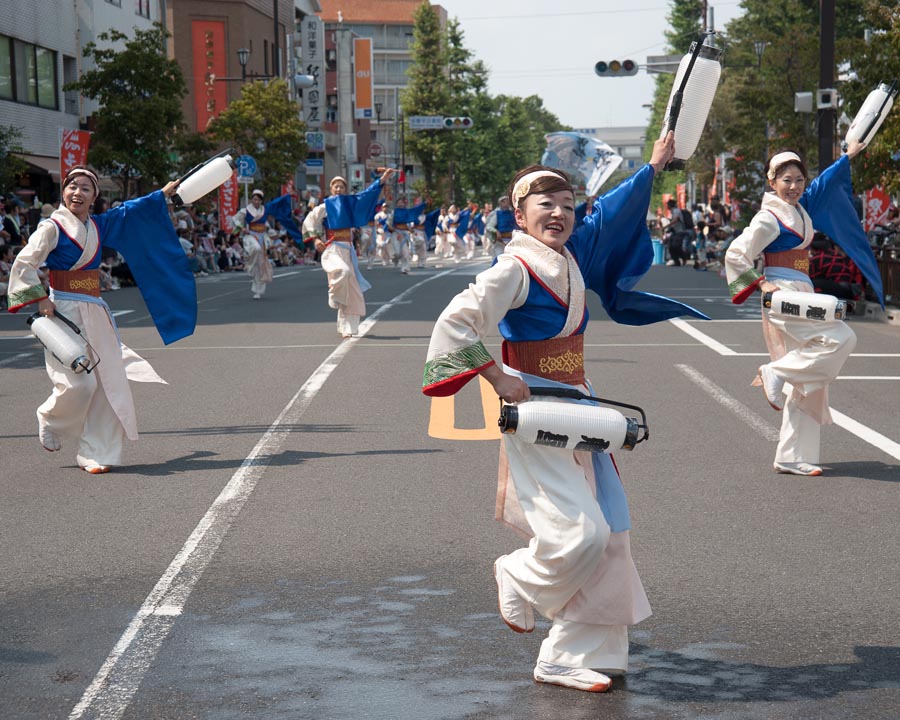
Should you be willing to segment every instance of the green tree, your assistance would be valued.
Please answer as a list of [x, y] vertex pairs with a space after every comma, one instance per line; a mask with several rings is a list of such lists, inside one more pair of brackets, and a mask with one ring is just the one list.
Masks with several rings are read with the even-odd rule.
[[255, 184], [264, 191], [267, 197], [274, 197], [279, 194], [281, 185], [295, 174], [298, 165], [307, 154], [305, 138], [305, 125], [300, 118], [300, 109], [296, 101], [291, 98], [287, 83], [280, 78], [267, 82], [257, 81], [244, 84], [240, 98], [234, 101], [209, 124], [208, 131], [211, 137], [219, 143], [232, 146], [238, 155], [249, 154], [256, 159], [261, 179]]
[[[100, 107], [93, 117], [93, 133], [88, 160], [102, 172], [114, 178], [121, 184], [123, 196], [130, 198], [135, 180], [138, 194], [145, 183], [157, 185], [168, 181], [173, 169], [173, 160], [170, 152], [171, 138], [183, 125], [181, 102], [187, 91], [178, 62], [166, 56], [165, 45], [168, 34], [161, 25], [155, 24], [152, 29], [142, 30], [136, 28], [131, 38], [116, 30], [101, 33], [97, 38], [108, 46], [100, 48], [94, 41], [86, 44], [83, 55], [93, 59], [94, 68], [84, 73], [78, 81], [65, 86], [65, 90], [76, 90], [86, 97], [98, 101]], [[108, 45], [124, 43], [124, 47], [114, 48]]]
[[[446, 46], [435, 9], [426, 0], [415, 10], [411, 54], [412, 63], [408, 72], [409, 81], [401, 96], [404, 117], [419, 115], [428, 116], [444, 116], [450, 105], [450, 96], [446, 70]], [[424, 130], [405, 133], [405, 152], [416, 159], [422, 168], [424, 178], [416, 184], [415, 189], [423, 195], [438, 201], [440, 193], [436, 186], [438, 177], [445, 175], [448, 167], [446, 159], [447, 147], [451, 140], [446, 130]]]
[[[889, 2], [869, 0], [864, 6], [863, 13], [864, 22], [872, 32], [868, 43], [856, 42], [849, 53], [850, 65], [854, 72], [848, 82], [841, 86], [841, 94], [846, 114], [851, 120], [862, 105], [869, 92], [881, 82], [889, 82], [900, 77], [900, 3], [896, 0]], [[871, 144], [854, 162], [854, 181], [859, 189], [881, 185], [893, 195], [900, 194], [900, 160], [894, 159], [900, 144], [900, 112], [895, 108], [887, 117]]]
[[[819, 73], [819, 0], [789, 0], [776, 4], [760, 0], [744, 0], [744, 13], [727, 25], [722, 79], [698, 153], [708, 159], [724, 152], [734, 157], [727, 164], [734, 173], [736, 186], [734, 194], [738, 200], [758, 200], [764, 186], [763, 164], [772, 153], [784, 148], [793, 148], [802, 154], [811, 169], [819, 165], [816, 114], [794, 113], [794, 96], [796, 92], [816, 92]], [[836, 20], [836, 63], [842, 66], [862, 37], [862, 0], [849, 0], [837, 4]], [[760, 58], [755, 51], [755, 42], [765, 42], [765, 50]]]
[[5, 192], [13, 189], [19, 176], [26, 170], [27, 164], [23, 159], [11, 154], [24, 152], [20, 143], [22, 137], [21, 132], [17, 127], [0, 125], [0, 190]]
[[442, 34], [432, 7], [424, 3], [418, 8], [415, 19], [413, 53], [414, 63], [409, 72], [410, 82], [402, 98], [404, 115], [471, 116], [475, 122], [471, 129], [422, 131], [407, 133], [406, 151], [422, 164], [425, 177], [415, 188], [434, 203], [495, 200], [503, 192], [514, 173], [523, 166], [539, 161], [545, 145], [543, 137], [546, 133], [565, 129], [556, 117], [545, 108], [539, 97], [490, 96], [487, 90], [488, 71], [464, 44], [464, 35], [457, 19], [451, 20]]

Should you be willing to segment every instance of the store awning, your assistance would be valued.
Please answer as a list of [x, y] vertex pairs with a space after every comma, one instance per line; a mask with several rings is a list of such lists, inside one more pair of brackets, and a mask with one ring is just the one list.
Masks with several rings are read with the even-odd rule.
[[58, 157], [48, 157], [19, 153], [15, 154], [24, 160], [31, 166], [37, 170], [44, 173], [49, 174], [54, 182], [60, 182], [60, 162]]

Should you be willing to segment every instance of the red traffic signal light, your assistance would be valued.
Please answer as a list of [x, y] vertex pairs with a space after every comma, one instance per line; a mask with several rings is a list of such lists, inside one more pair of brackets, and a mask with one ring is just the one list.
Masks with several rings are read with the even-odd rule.
[[637, 64], [633, 60], [627, 59], [623, 61], [616, 60], [606, 61], [598, 61], [595, 65], [594, 69], [596, 74], [601, 77], [620, 77], [636, 75], [639, 68]]

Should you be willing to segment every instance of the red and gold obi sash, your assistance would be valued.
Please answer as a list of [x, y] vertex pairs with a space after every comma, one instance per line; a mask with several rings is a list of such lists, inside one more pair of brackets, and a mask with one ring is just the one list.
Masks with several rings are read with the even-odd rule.
[[52, 288], [56, 291], [88, 295], [100, 298], [99, 270], [75, 270], [71, 271], [55, 270], [49, 270], [49, 281]]
[[504, 340], [502, 344], [503, 364], [520, 371], [570, 385], [583, 385], [585, 381], [583, 348], [584, 342], [583, 334], [569, 336], [539, 341], [512, 342]]
[[248, 227], [251, 232], [262, 233], [266, 232], [267, 228], [266, 224], [264, 223], [251, 222]]
[[807, 249], [793, 249], [779, 252], [764, 253], [765, 265], [768, 267], [782, 267], [796, 270], [805, 274], [809, 274], [809, 253]]
[[351, 228], [344, 228], [332, 230], [326, 227], [325, 231], [326, 241], [326, 246], [336, 241], [341, 241], [350, 242], [352, 238], [352, 233]]

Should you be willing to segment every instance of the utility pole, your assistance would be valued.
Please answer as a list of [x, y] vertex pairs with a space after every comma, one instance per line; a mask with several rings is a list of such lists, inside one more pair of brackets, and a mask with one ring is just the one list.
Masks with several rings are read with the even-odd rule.
[[[820, 0], [820, 60], [819, 89], [834, 88], [835, 44], [835, 0]], [[834, 161], [834, 143], [835, 109], [831, 107], [818, 109], [818, 143], [819, 169], [820, 173]]]

